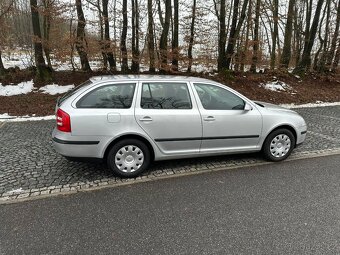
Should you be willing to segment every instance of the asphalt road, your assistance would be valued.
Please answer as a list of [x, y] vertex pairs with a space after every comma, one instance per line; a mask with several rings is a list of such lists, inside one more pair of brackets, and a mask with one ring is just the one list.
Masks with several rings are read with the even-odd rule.
[[201, 174], [86, 192], [0, 206], [0, 254], [340, 254], [340, 155], [301, 160]]

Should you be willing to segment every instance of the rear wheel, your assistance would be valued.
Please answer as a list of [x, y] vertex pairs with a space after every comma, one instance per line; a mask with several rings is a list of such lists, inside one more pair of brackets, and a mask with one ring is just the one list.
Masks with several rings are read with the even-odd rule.
[[113, 172], [118, 175], [124, 177], [136, 177], [145, 170], [146, 170], [150, 163], [150, 153], [148, 147], [142, 142], [138, 140], [134, 139], [128, 139], [120, 141], [111, 148], [108, 154], [107, 161], [108, 165]]
[[265, 158], [271, 161], [281, 161], [287, 158], [291, 153], [295, 145], [295, 138], [293, 134], [290, 130], [286, 129], [278, 129], [270, 133], [266, 139], [263, 146], [263, 151]]

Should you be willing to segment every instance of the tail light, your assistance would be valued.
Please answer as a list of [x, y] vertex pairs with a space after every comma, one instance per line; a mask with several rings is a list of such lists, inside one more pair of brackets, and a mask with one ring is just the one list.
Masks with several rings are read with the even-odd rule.
[[68, 114], [59, 108], [57, 111], [56, 118], [57, 124], [57, 128], [59, 131], [66, 132], [71, 132], [71, 123], [69, 114]]

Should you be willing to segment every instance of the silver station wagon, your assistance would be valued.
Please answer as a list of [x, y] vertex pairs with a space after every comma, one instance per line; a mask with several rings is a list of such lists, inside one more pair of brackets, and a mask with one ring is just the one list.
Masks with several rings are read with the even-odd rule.
[[304, 119], [295, 112], [272, 104], [252, 101], [234, 90], [222, 84], [210, 80], [193, 77], [149, 75], [110, 76], [94, 77], [63, 96], [58, 101], [56, 109], [57, 125], [53, 132], [52, 137], [55, 148], [59, 153], [69, 159], [88, 158], [97, 158], [105, 160], [109, 167], [115, 174], [125, 177], [133, 177], [146, 170], [152, 160], [160, 160], [207, 156], [262, 151], [266, 159], [273, 161], [280, 161], [286, 159], [295, 147], [305, 140], [307, 129]]

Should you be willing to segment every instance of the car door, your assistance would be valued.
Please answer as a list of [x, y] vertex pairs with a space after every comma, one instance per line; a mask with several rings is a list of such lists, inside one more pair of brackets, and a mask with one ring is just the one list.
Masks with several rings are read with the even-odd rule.
[[202, 153], [207, 152], [240, 151], [256, 150], [258, 145], [262, 128], [262, 117], [260, 113], [255, 107], [251, 107], [245, 100], [228, 89], [218, 85], [198, 83], [194, 83], [195, 94], [197, 98], [202, 120], [203, 130], [202, 142], [200, 150]]
[[193, 99], [192, 91], [186, 82], [141, 82], [139, 89], [135, 110], [135, 117], [137, 122], [150, 138], [154, 140], [159, 149], [165, 154], [198, 154], [202, 135], [202, 127], [200, 114], [197, 105]]

